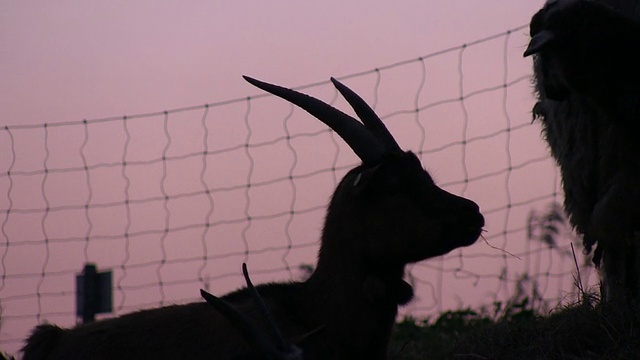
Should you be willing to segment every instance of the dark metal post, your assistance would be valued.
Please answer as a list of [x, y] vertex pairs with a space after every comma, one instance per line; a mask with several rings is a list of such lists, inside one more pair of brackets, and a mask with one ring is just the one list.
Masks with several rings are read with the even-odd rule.
[[111, 271], [99, 273], [95, 264], [85, 264], [84, 268], [82, 273], [76, 276], [77, 306], [77, 316], [82, 317], [82, 322], [87, 323], [95, 321], [95, 315], [99, 313], [112, 312], [112, 288], [111, 283], [112, 278]]

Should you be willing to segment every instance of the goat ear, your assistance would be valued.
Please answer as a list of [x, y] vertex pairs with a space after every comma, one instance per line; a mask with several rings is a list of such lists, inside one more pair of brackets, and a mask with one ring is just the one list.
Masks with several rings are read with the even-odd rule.
[[353, 188], [354, 192], [357, 196], [372, 189], [383, 190], [387, 193], [395, 193], [405, 186], [403, 182], [402, 170], [388, 163], [383, 163], [373, 167], [367, 168], [361, 168], [359, 173], [356, 173], [352, 181]]
[[547, 46], [555, 40], [555, 36], [553, 32], [546, 30], [544, 30], [533, 36], [530, 41], [528, 46], [523, 55], [525, 57], [535, 54], [543, 50]]
[[354, 176], [352, 184], [351, 184], [353, 188], [356, 195], [360, 195], [364, 190], [368, 188], [370, 183], [372, 179], [374, 179], [376, 175], [380, 168], [380, 165], [369, 168], [364, 168]]

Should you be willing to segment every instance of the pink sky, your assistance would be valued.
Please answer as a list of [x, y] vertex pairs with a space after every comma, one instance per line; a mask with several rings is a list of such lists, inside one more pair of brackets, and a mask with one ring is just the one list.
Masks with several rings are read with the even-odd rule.
[[53, 122], [148, 112], [219, 101], [257, 93], [239, 77], [245, 73], [283, 84], [300, 85], [373, 68], [398, 61], [413, 58], [525, 24], [544, 1], [517, 0], [499, 0], [483, 1], [455, 0], [405, 1], [401, 5], [380, 1], [267, 2], [175, 1], [68, 1], [42, 2], [1, 2], [0, 7], [0, 40], [2, 85], [0, 89], [1, 124]]
[[[366, 1], [305, 3], [293, 1], [262, 2], [162, 1], [111, 2], [59, 1], [54, 3], [4, 2], [0, 5], [0, 126], [51, 123], [155, 112], [261, 94], [240, 78], [244, 74], [287, 86], [297, 86], [368, 70], [450, 48], [524, 25], [544, 1], [482, 0], [403, 1], [401, 5]], [[501, 80], [503, 39], [465, 51], [465, 93]], [[417, 66], [384, 72], [377, 107], [381, 115], [412, 106], [421, 71]], [[423, 102], [457, 95], [457, 52], [426, 63], [429, 79], [419, 99]], [[283, 135], [282, 124], [260, 120], [286, 118], [289, 106], [274, 99], [255, 99], [251, 104], [252, 144]], [[507, 187], [515, 203], [558, 185], [551, 160], [524, 173], [514, 172]], [[504, 127], [500, 95], [492, 99], [479, 96], [468, 100], [469, 136], [479, 136]], [[175, 114], [168, 119], [173, 143], [169, 155], [198, 150], [200, 111], [190, 114]], [[74, 166], [83, 137], [82, 128], [50, 128], [51, 165]], [[470, 144], [466, 160], [470, 177], [505, 167], [503, 142]], [[334, 146], [328, 137], [295, 142], [298, 159], [296, 174], [330, 166], [334, 153], [315, 150]], [[107, 125], [94, 127], [93, 140], [85, 153], [95, 161], [119, 160], [122, 144], [122, 131]], [[484, 210], [497, 208], [506, 202], [504, 182], [477, 181], [466, 188], [456, 183], [446, 188], [478, 201]], [[510, 153], [514, 165], [547, 154], [536, 124], [512, 134]], [[253, 181], [287, 175], [292, 162], [286, 149], [273, 148], [268, 152], [255, 151]], [[165, 141], [161, 126], [144, 127], [142, 121], [130, 125], [133, 147], [127, 160], [161, 152]], [[220, 109], [231, 125], [211, 131], [210, 149], [244, 141], [244, 135], [232, 126], [244, 129], [245, 103]], [[215, 160], [207, 175], [210, 187], [241, 183], [246, 176], [243, 157]], [[459, 152], [443, 152], [425, 155], [425, 165], [441, 184], [460, 180]], [[297, 204], [302, 207], [325, 203], [332, 190], [332, 174], [299, 182]], [[527, 81], [510, 89], [508, 109], [513, 124], [528, 124], [532, 96]], [[509, 80], [530, 73], [530, 60], [519, 57], [527, 43], [525, 29], [511, 36], [507, 47], [510, 59]], [[265, 208], [288, 210], [288, 188], [253, 193], [252, 213], [258, 214]], [[501, 236], [504, 212], [488, 214], [487, 236], [493, 239], [491, 244], [513, 253], [527, 250]], [[48, 186], [67, 182], [67, 192], [51, 192], [49, 202], [83, 203], [83, 180], [50, 178]], [[485, 288], [444, 288], [450, 306], [490, 300]], [[462, 130], [451, 120], [429, 123], [426, 149], [451, 141], [444, 133]], [[33, 198], [25, 197], [17, 207], [41, 207], [40, 178], [33, 183], [14, 183], [14, 202], [21, 193], [36, 193]], [[292, 238], [316, 241], [322, 210], [312, 219], [291, 227]], [[109, 253], [109, 245], [98, 241], [88, 250], [88, 258], [106, 264], [120, 264], [123, 252]], [[391, 118], [388, 125], [404, 147], [416, 150], [417, 131]], [[31, 325], [4, 324], [0, 334], [0, 347], [13, 352], [20, 344], [2, 340], [19, 338]], [[217, 207], [228, 213], [214, 214], [214, 221], [225, 216], [242, 216], [243, 209], [235, 203], [245, 195], [241, 192], [217, 199]], [[178, 200], [174, 205], [172, 222], [180, 223], [182, 214], [205, 217], [207, 203], [180, 204]], [[464, 266], [474, 273], [495, 272], [501, 260], [467, 258]], [[41, 162], [41, 136], [33, 146], [16, 131], [17, 152], [32, 155]], [[242, 256], [219, 260], [206, 274], [236, 272]], [[122, 227], [122, 213], [105, 214], [102, 221], [95, 220], [96, 232]], [[9, 267], [28, 267], [30, 261], [43, 256], [15, 248]], [[155, 189], [145, 184], [145, 177], [130, 173], [136, 197], [154, 196]], [[171, 257], [197, 256], [201, 243], [184, 241], [182, 248], [168, 248]], [[373, 77], [345, 81], [370, 102]], [[141, 219], [162, 227], [162, 209], [136, 209]], [[324, 129], [299, 111], [289, 129]], [[197, 176], [186, 180], [167, 178], [167, 190], [199, 186]], [[50, 224], [48, 236], [83, 233], [84, 228]], [[315, 247], [292, 252], [290, 263], [313, 262]], [[280, 221], [269, 225], [254, 224], [247, 236], [257, 236], [284, 227]], [[94, 202], [99, 202], [100, 187], [121, 189], [119, 182], [98, 182], [103, 170], [95, 173]], [[233, 283], [213, 283], [219, 294], [242, 284], [239, 272]], [[480, 240], [471, 253], [503, 255]], [[328, 86], [308, 91], [329, 102], [335, 93]], [[432, 305], [424, 293], [412, 310], [421, 315]], [[341, 167], [356, 162], [348, 149], [339, 153]], [[283, 274], [255, 274], [254, 282], [283, 279]], [[437, 107], [423, 116], [441, 119], [453, 116]], [[453, 263], [432, 262], [416, 265], [420, 269], [457, 266]], [[182, 299], [188, 289], [182, 287], [167, 295], [167, 300]], [[237, 238], [229, 239], [224, 251], [242, 250]], [[529, 207], [511, 215], [521, 227]], [[274, 260], [255, 255], [253, 270]], [[24, 227], [22, 237], [41, 237], [37, 229]], [[129, 310], [143, 304], [146, 294], [139, 294], [140, 301], [124, 304]], [[6, 171], [10, 159], [0, 154], [0, 171]], [[49, 271], [64, 263], [64, 257], [50, 260]], [[54, 317], [48, 320], [70, 326], [69, 317]], [[66, 307], [53, 304], [44, 311], [68, 311]], [[524, 258], [518, 263], [529, 270], [537, 266]], [[0, 299], [20, 291], [8, 286]], [[0, 195], [0, 208], [7, 208], [6, 197]], [[148, 176], [157, 184], [160, 173], [156, 172]], [[1, 194], [5, 193], [5, 178], [0, 178]], [[212, 107], [211, 122], [220, 116]], [[146, 123], [162, 123], [162, 115]], [[191, 212], [180, 212], [181, 206], [191, 206]], [[132, 289], [127, 301], [139, 296]], [[145, 274], [131, 274], [130, 282]], [[133, 247], [132, 254], [147, 251]], [[191, 235], [199, 240], [200, 229]], [[44, 285], [55, 289], [55, 281]], [[48, 222], [57, 221], [53, 212]], [[347, 109], [343, 101], [335, 105]], [[184, 268], [193, 275], [195, 268]]]

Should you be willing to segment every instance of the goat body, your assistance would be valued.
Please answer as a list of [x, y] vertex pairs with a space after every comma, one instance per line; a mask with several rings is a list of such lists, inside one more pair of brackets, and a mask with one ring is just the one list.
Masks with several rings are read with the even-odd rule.
[[[532, 38], [524, 56], [534, 55], [534, 81], [538, 99], [533, 109], [534, 118], [541, 120], [543, 134], [561, 171], [565, 196], [565, 208], [572, 224], [584, 238], [585, 251], [590, 252], [595, 244], [594, 262], [602, 268], [605, 298], [615, 301], [636, 298], [640, 293], [640, 240], [637, 233], [640, 229], [640, 210], [637, 205], [640, 200], [640, 142], [637, 138], [640, 127], [640, 25], [637, 20], [624, 14], [601, 1], [585, 0], [551, 0], [532, 18], [530, 29]], [[623, 5], [630, 8], [633, 4], [628, 2]]]
[[[399, 305], [407, 304], [413, 296], [412, 287], [403, 281], [404, 265], [444, 254], [456, 248], [473, 244], [480, 234], [485, 221], [474, 202], [451, 194], [436, 186], [414, 153], [402, 151], [374, 112], [353, 92], [333, 79], [335, 85], [353, 107], [363, 123], [318, 100], [294, 91], [247, 78], [252, 84], [288, 100], [305, 109], [335, 130], [362, 159], [363, 164], [349, 171], [340, 182], [331, 199], [324, 224], [316, 269], [306, 282], [265, 284], [255, 287], [280, 330], [288, 340], [300, 347], [305, 359], [385, 359], [387, 354], [387, 346]], [[24, 360], [43, 359], [165, 359], [188, 358], [230, 359], [248, 355], [251, 351], [247, 340], [225, 316], [208, 304], [201, 302], [142, 311], [67, 329], [45, 324], [37, 327], [24, 348]], [[220, 298], [265, 332], [270, 328], [248, 289], [242, 289]]]

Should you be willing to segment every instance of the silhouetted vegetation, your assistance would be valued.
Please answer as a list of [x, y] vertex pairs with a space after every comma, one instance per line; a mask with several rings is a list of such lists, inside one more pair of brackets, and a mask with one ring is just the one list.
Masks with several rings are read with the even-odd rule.
[[527, 240], [544, 243], [564, 256], [573, 257], [576, 269], [575, 288], [574, 302], [553, 308], [538, 291], [537, 280], [526, 274], [520, 274], [512, 299], [476, 309], [470, 308], [445, 312], [436, 317], [424, 319], [406, 318], [396, 326], [389, 349], [391, 359], [618, 359], [640, 359], [640, 313], [637, 307], [631, 308], [610, 303], [601, 303], [598, 289], [584, 289], [580, 272], [593, 270], [590, 256], [586, 256], [583, 263], [579, 264], [574, 251], [567, 251], [556, 245], [568, 242], [580, 244], [560, 205], [552, 202], [544, 211], [532, 210], [529, 215]]
[[580, 302], [562, 307], [545, 314], [533, 308], [527, 297], [516, 303], [495, 303], [492, 309], [483, 308], [479, 310], [466, 309], [446, 312], [433, 321], [408, 318], [398, 324], [394, 333], [390, 347], [391, 359], [637, 359], [640, 353], [639, 315], [637, 311], [610, 304], [602, 304], [594, 294], [583, 293]]

